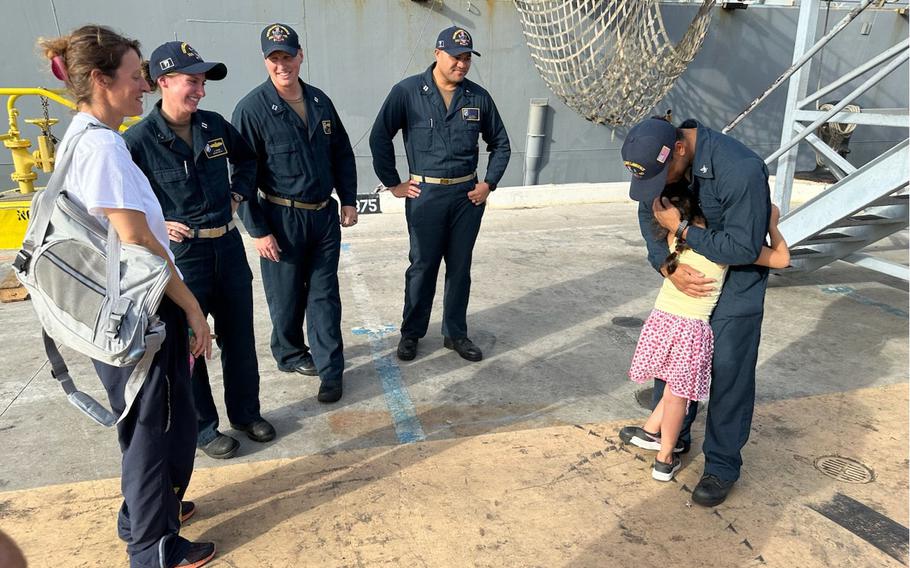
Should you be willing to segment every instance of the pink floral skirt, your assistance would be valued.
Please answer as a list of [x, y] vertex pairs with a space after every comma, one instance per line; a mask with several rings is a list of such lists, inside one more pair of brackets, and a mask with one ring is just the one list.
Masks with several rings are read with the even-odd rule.
[[693, 401], [703, 401], [708, 399], [710, 385], [714, 340], [709, 322], [675, 315], [654, 309], [644, 323], [628, 375], [634, 382], [643, 383], [656, 379], [665, 380], [672, 394]]

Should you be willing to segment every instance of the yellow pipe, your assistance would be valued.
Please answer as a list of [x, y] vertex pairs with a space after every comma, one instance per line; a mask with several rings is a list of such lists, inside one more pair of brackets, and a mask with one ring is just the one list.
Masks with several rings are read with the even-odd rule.
[[[9, 96], [7, 103], [7, 108], [8, 114], [15, 111], [15, 102], [19, 97], [24, 95], [43, 96], [73, 110], [77, 110], [77, 106], [75, 102], [69, 99], [64, 96], [68, 91], [61, 89], [29, 88], [8, 88], [0, 87], [0, 96]], [[136, 123], [141, 117], [126, 117], [124, 124], [119, 128], [120, 132], [124, 132], [128, 127]]]
[[21, 138], [18, 123], [19, 111], [14, 107], [20, 96], [43, 96], [71, 109], [76, 109], [76, 104], [61, 95], [64, 91], [37, 88], [0, 88], [0, 96], [8, 96], [7, 109], [9, 120], [9, 131], [0, 139], [10, 151], [13, 159], [14, 171], [9, 177], [18, 184], [20, 193], [25, 194], [34, 192], [34, 181], [37, 177], [37, 173], [32, 170], [37, 166], [41, 167], [45, 171], [49, 171], [53, 162], [53, 156], [49, 152], [50, 148], [46, 140], [42, 145], [39, 139], [39, 155], [43, 159], [39, 160], [27, 150], [31, 145], [30, 140]]
[[33, 155], [33, 160], [35, 161], [35, 165], [41, 168], [44, 173], [49, 173], [53, 172], [55, 160], [55, 150], [54, 145], [48, 136], [42, 135], [38, 137], [38, 150]]
[[[12, 180], [18, 183], [20, 193], [30, 193], [34, 191], [34, 181], [38, 176], [33, 170], [36, 166], [47, 172], [51, 172], [54, 158], [49, 142], [43, 135], [39, 137], [39, 149], [34, 155], [26, 150], [31, 146], [30, 140], [21, 138], [18, 123], [19, 112], [15, 105], [20, 96], [35, 96], [44, 97], [70, 109], [77, 110], [77, 104], [64, 96], [68, 91], [57, 89], [33, 88], [8, 88], [0, 87], [0, 96], [7, 96], [7, 111], [9, 119], [9, 132], [0, 135], [0, 142], [9, 149], [13, 158], [14, 172], [11, 176]], [[138, 121], [140, 117], [128, 117], [119, 128], [121, 133], [134, 123]]]
[[6, 88], [0, 87], [0, 96], [12, 96], [8, 101], [7, 106], [8, 111], [14, 107], [14, 103], [17, 98], [24, 95], [44, 96], [62, 105], [72, 109], [76, 109], [76, 103], [62, 96], [67, 92], [65, 90], [37, 88]]

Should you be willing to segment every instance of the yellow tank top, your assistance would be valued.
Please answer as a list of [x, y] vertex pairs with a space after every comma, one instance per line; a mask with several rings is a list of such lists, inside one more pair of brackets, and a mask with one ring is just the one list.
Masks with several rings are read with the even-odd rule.
[[[713, 262], [691, 249], [687, 249], [680, 256], [680, 264], [687, 264], [705, 275], [705, 277], [715, 279], [715, 289], [707, 296], [696, 298], [687, 295], [677, 289], [669, 278], [665, 279], [655, 302], [654, 308], [658, 310], [683, 317], [708, 321], [713, 310], [717, 303], [725, 278], [727, 267]], [[675, 247], [675, 240], [672, 246]]]

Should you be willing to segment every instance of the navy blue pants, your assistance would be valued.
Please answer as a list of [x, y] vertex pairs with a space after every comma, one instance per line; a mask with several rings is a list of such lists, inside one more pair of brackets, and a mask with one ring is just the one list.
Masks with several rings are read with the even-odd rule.
[[742, 463], [741, 450], [749, 438], [755, 402], [755, 380], [757, 359], [761, 333], [762, 314], [752, 316], [732, 317], [712, 317], [711, 324], [715, 337], [715, 342], [712, 372], [713, 373], [703, 450], [705, 457], [705, 473], [714, 475], [723, 480], [738, 480]]
[[466, 314], [470, 295], [472, 254], [486, 205], [475, 206], [467, 196], [477, 182], [471, 181], [451, 186], [420, 183], [421, 194], [416, 198], [406, 200], [406, 216], [410, 238], [409, 265], [405, 277], [405, 295], [401, 333], [403, 337], [424, 338], [428, 328], [440, 264], [444, 259], [446, 265], [442, 328], [442, 335], [454, 338], [467, 337]]
[[[705, 474], [710, 474], [724, 480], [735, 481], [739, 478], [742, 461], [741, 451], [749, 437], [755, 401], [755, 380], [757, 359], [761, 332], [762, 314], [728, 317], [716, 312], [710, 320], [714, 337], [714, 349], [710, 395], [703, 452], [705, 456]], [[691, 439], [690, 429], [698, 410], [697, 402], [690, 405], [679, 438], [690, 443]], [[665, 381], [655, 380], [652, 401], [656, 406], [663, 394]]]
[[[245, 425], [261, 419], [259, 393], [260, 378], [256, 353], [253, 320], [252, 277], [239, 231], [233, 230], [218, 239], [186, 239], [181, 243], [171, 242], [171, 249], [186, 284], [199, 302], [203, 313], [213, 315], [216, 340], [221, 352], [225, 404], [229, 421], [234, 424]], [[197, 445], [204, 446], [216, 438], [219, 421], [204, 357], [196, 358], [192, 376], [192, 385], [199, 431]]]
[[[260, 258], [263, 283], [273, 327], [271, 338], [271, 350], [279, 368], [289, 371], [299, 365], [310, 351], [319, 376], [324, 384], [339, 384], [342, 380], [344, 367], [343, 344], [341, 332], [341, 302], [337, 277], [341, 239], [340, 222], [337, 203], [333, 198], [326, 207], [317, 211], [287, 207], [262, 201], [273, 235], [282, 251], [279, 263]], [[305, 316], [310, 344], [308, 349], [304, 341], [303, 325]]]
[[[188, 330], [184, 312], [165, 296], [157, 313], [166, 325], [166, 339], [154, 359], [148, 376], [138, 395], [128, 416], [116, 427], [122, 453], [121, 488], [124, 500], [118, 516], [118, 535], [126, 542], [131, 568], [160, 568], [162, 550], [166, 566], [175, 565], [186, 555], [190, 542], [178, 535], [180, 503], [189, 483], [193, 468], [197, 434], [189, 372]], [[120, 368], [93, 361], [97, 373], [106, 389], [113, 412], [118, 415], [124, 410], [124, 386], [133, 368]]]

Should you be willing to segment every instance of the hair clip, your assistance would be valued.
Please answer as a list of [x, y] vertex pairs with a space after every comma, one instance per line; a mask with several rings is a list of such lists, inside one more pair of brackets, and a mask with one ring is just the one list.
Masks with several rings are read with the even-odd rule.
[[52, 58], [51, 63], [51, 69], [54, 76], [59, 80], [65, 83], [68, 82], [68, 76], [65, 64], [61, 55], [57, 55]]

